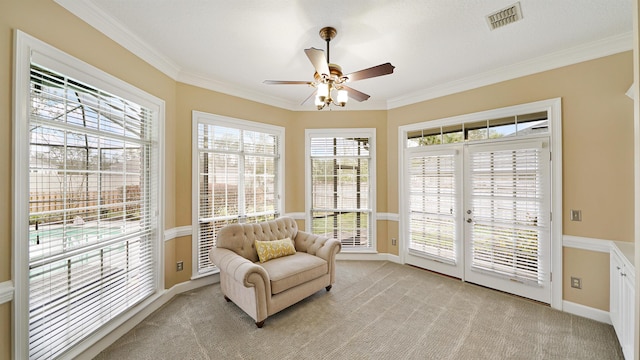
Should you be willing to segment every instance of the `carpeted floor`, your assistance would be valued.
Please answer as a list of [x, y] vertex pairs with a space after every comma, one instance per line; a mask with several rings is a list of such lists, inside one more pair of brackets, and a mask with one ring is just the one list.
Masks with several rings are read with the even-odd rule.
[[613, 328], [609, 325], [554, 310], [544, 305], [408, 266], [388, 262], [362, 261], [339, 261], [337, 265], [337, 282], [329, 293], [321, 291], [307, 299], [267, 319], [263, 329], [258, 329], [251, 318], [233, 304], [225, 301], [218, 284], [198, 289], [179, 295], [97, 356], [98, 360], [111, 359], [599, 359], [623, 359]]

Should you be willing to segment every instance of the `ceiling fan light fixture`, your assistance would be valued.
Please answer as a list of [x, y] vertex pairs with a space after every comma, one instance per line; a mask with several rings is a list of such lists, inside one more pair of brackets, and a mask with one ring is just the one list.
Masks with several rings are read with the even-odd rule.
[[[314, 77], [314, 81], [288, 81], [266, 80], [265, 83], [273, 85], [280, 84], [302, 84], [309, 85], [316, 88], [314, 100], [314, 103], [318, 110], [330, 107], [331, 104], [342, 107], [346, 105], [350, 97], [359, 102], [366, 101], [370, 96], [345, 85], [345, 83], [391, 74], [392, 74], [395, 67], [390, 63], [386, 63], [344, 75], [339, 65], [330, 62], [330, 50], [329, 43], [337, 34], [336, 28], [330, 27], [325, 27], [320, 30], [319, 36], [325, 41], [327, 46], [326, 53], [326, 58], [324, 51], [312, 47], [304, 50], [305, 53], [315, 69]], [[312, 94], [306, 99], [311, 99]]]
[[344, 107], [348, 101], [348, 94], [347, 90], [341, 89], [342, 90], [338, 90], [337, 102], [339, 106], [340, 106]]
[[329, 84], [321, 83], [318, 86], [317, 97], [319, 100], [320, 101], [324, 103], [326, 99], [329, 95]]

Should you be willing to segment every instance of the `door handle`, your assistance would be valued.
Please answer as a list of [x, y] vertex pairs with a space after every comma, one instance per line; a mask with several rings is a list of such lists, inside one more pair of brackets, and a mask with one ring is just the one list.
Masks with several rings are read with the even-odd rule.
[[468, 223], [472, 223], [473, 220], [470, 218], [469, 218], [465, 221]]

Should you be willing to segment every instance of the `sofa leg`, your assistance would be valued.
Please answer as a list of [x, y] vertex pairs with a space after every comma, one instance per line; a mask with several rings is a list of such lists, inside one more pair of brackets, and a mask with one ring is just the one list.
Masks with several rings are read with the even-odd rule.
[[263, 320], [255, 323], [257, 327], [258, 328], [262, 328], [265, 322], [265, 320]]
[[226, 295], [224, 295], [224, 299], [228, 302], [231, 302], [231, 298], [230, 300]]
[[333, 285], [329, 285], [325, 288], [328, 293], [331, 289], [333, 287], [331, 286]]

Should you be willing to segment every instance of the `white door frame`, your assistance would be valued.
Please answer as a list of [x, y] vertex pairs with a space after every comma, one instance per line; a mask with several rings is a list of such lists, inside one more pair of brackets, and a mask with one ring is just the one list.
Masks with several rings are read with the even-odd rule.
[[408, 251], [407, 213], [408, 194], [405, 185], [405, 152], [408, 132], [433, 127], [457, 124], [518, 115], [543, 111], [547, 111], [549, 123], [549, 131], [551, 158], [551, 230], [551, 307], [562, 311], [563, 304], [562, 295], [562, 136], [561, 97], [529, 103], [496, 109], [429, 121], [401, 126], [398, 129], [398, 179], [399, 239], [400, 261], [404, 264]]

